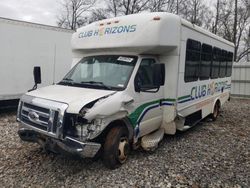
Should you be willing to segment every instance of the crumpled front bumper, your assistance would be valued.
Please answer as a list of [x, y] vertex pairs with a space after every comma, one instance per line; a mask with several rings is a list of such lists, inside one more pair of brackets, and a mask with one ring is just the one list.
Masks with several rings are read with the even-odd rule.
[[48, 150], [50, 150], [57, 153], [63, 153], [65, 152], [70, 154], [77, 155], [84, 158], [91, 158], [95, 156], [100, 149], [101, 148], [101, 144], [92, 142], [81, 142], [70, 137], [66, 137], [62, 140], [50, 137], [46, 135], [44, 135], [33, 130], [25, 128], [20, 128], [18, 132], [20, 138], [24, 141], [31, 142], [35, 142], [39, 144], [44, 148]]

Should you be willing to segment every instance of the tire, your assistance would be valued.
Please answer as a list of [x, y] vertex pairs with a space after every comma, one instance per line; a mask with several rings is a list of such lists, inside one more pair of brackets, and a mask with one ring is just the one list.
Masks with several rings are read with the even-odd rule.
[[126, 128], [127, 127], [116, 126], [118, 127], [113, 127], [108, 133], [106, 137], [103, 149], [103, 161], [106, 167], [110, 169], [114, 169], [117, 168], [126, 162], [130, 147], [129, 146], [128, 132]]
[[215, 106], [214, 107], [213, 112], [210, 116], [210, 118], [214, 121], [216, 121], [217, 117], [218, 119], [220, 107], [219, 102], [216, 102]]

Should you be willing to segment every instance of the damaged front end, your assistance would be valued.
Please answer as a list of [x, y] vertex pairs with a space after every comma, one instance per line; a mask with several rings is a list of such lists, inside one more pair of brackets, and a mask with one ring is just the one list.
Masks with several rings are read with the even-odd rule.
[[132, 103], [134, 102], [133, 98], [127, 95], [122, 92], [116, 92], [97, 99], [84, 105], [81, 109], [78, 114], [74, 114], [66, 113], [65, 116], [65, 121], [64, 134], [68, 135], [82, 141], [89, 140], [96, 140], [101, 133], [106, 129], [108, 125], [117, 120], [123, 120], [129, 132], [130, 140], [133, 135], [133, 128], [130, 123], [126, 119], [128, 115], [128, 111], [132, 111], [133, 109]]
[[65, 119], [64, 130], [63, 134], [73, 138], [80, 141], [92, 140], [98, 135], [99, 135], [102, 130], [102, 128], [101, 128], [103, 124], [102, 119], [96, 119], [89, 122], [88, 120], [84, 118], [80, 115], [66, 113], [65, 115]]
[[134, 102], [132, 98], [120, 92], [114, 93], [105, 96], [94, 100], [86, 104], [79, 110], [77, 114], [68, 112], [70, 104], [43, 99], [25, 95], [20, 101], [18, 112], [17, 119], [21, 124], [18, 134], [23, 141], [35, 142], [41, 145], [44, 149], [62, 153], [62, 151], [73, 154], [79, 155], [82, 157], [94, 157], [100, 149], [103, 139], [100, 138], [105, 129], [115, 121], [123, 119], [129, 133], [129, 139], [133, 139], [133, 129], [129, 122], [125, 120], [128, 114], [128, 111], [134, 107], [130, 105]]
[[51, 151], [55, 153], [62, 153], [74, 155], [77, 155], [84, 158], [90, 158], [94, 157], [99, 150], [102, 144], [90, 142], [82, 142], [77, 140], [70, 137], [66, 137], [62, 140], [52, 138], [48, 136], [26, 128], [20, 128], [18, 132], [19, 136], [23, 141], [32, 142], [38, 143], [43, 149], [47, 151]]
[[[88, 136], [88, 129], [91, 129], [91, 126], [87, 124], [86, 120], [77, 115], [69, 114], [65, 112], [68, 106], [67, 104], [32, 97], [25, 95], [20, 101], [18, 110], [17, 119], [21, 124], [18, 133], [21, 140], [31, 142], [35, 142], [41, 145], [45, 150], [49, 150], [58, 153], [68, 153], [81, 156], [82, 157], [94, 157], [101, 147], [101, 144], [89, 141]], [[84, 131], [83, 127], [86, 128]]]

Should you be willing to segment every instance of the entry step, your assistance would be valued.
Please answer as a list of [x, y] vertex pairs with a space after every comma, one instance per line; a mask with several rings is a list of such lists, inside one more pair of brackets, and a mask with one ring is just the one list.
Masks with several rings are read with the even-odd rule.
[[155, 150], [158, 146], [159, 142], [163, 139], [164, 135], [164, 130], [165, 129], [161, 128], [156, 131], [147, 135], [143, 136], [141, 141], [141, 145], [143, 149], [147, 151], [151, 151]]

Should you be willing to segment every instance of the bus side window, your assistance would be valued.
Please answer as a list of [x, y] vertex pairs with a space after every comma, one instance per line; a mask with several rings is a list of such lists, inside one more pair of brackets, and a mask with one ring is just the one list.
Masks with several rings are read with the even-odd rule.
[[220, 78], [224, 78], [226, 75], [227, 60], [227, 51], [223, 50], [222, 51], [221, 56], [220, 60], [221, 58], [220, 63], [220, 69], [219, 76]]
[[212, 79], [217, 78], [219, 77], [220, 65], [221, 51], [222, 50], [216, 47], [214, 47], [213, 50], [213, 60], [211, 70], [211, 77]]
[[197, 41], [189, 39], [187, 40], [186, 53], [185, 70], [185, 74], [184, 78], [185, 82], [189, 82], [196, 81], [198, 80], [199, 72], [199, 67], [201, 56], [201, 43]]
[[199, 76], [200, 80], [205, 80], [209, 79], [211, 70], [212, 56], [212, 46], [206, 44], [202, 44], [201, 60], [200, 67]]
[[232, 75], [232, 67], [233, 57], [233, 53], [232, 52], [228, 52], [227, 57], [227, 65], [226, 72], [226, 76], [229, 77]]

